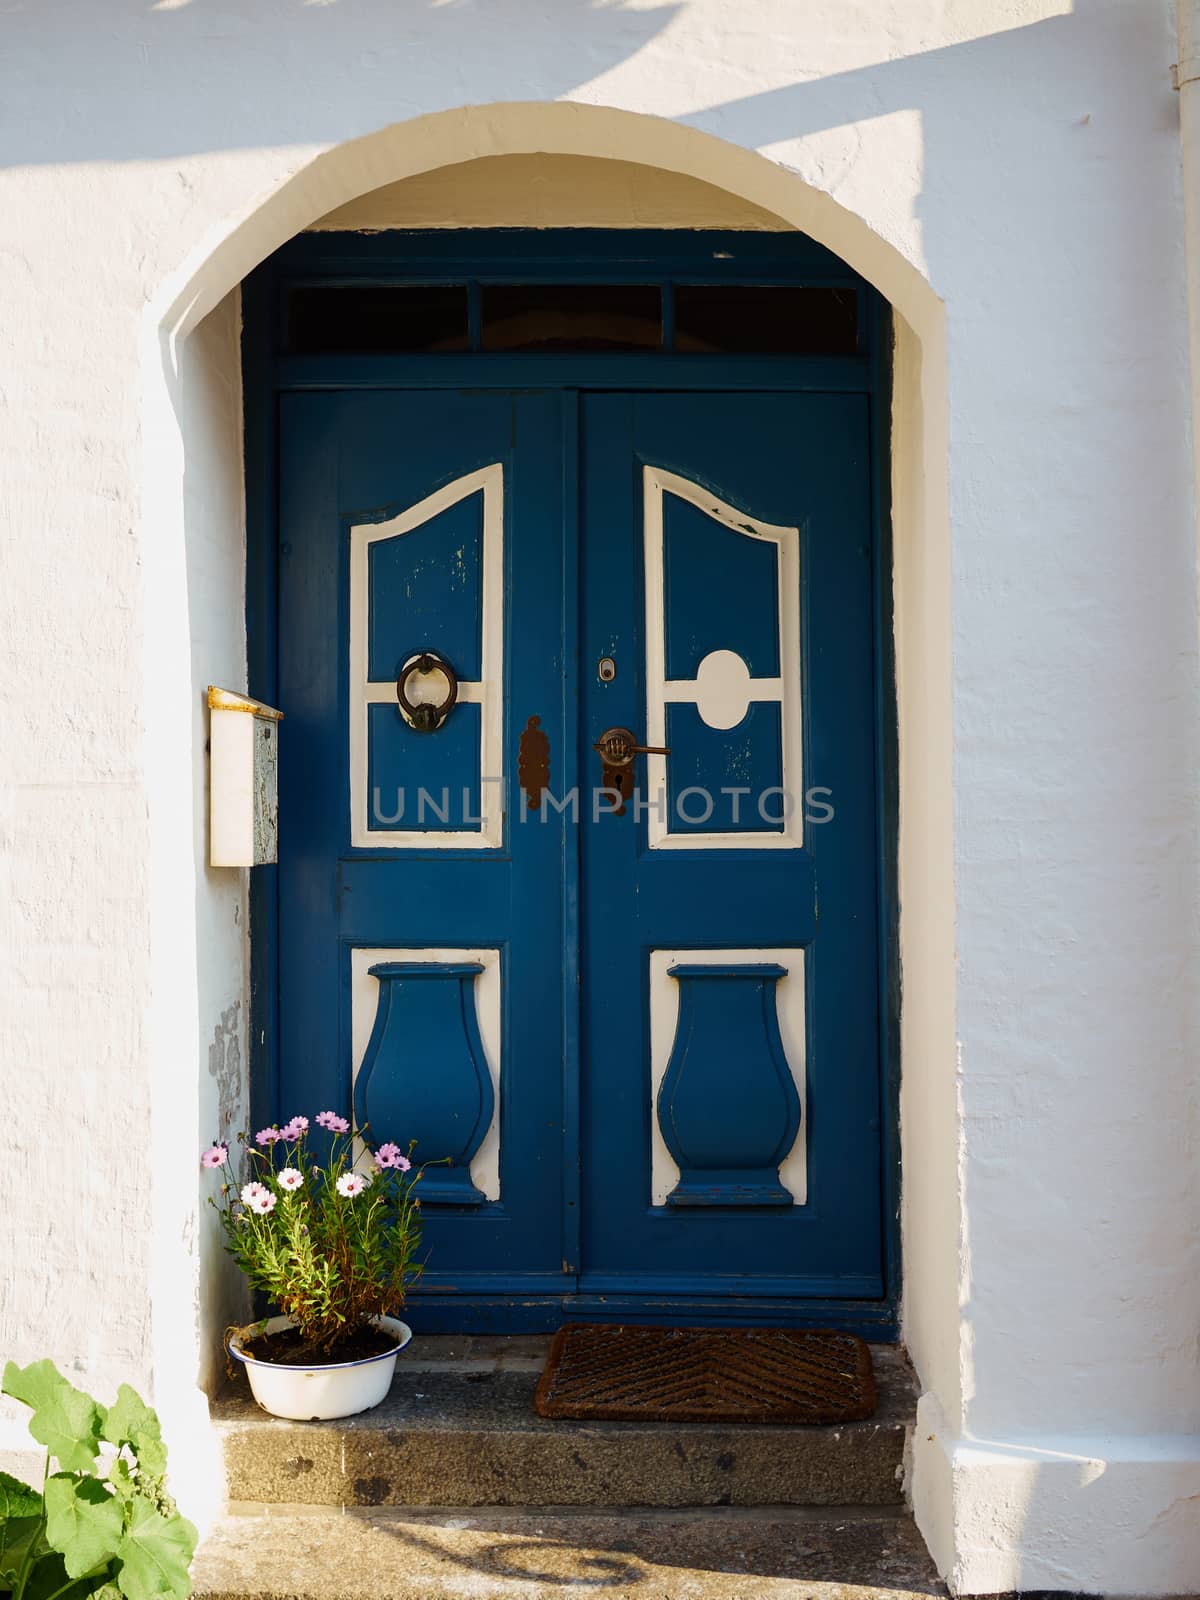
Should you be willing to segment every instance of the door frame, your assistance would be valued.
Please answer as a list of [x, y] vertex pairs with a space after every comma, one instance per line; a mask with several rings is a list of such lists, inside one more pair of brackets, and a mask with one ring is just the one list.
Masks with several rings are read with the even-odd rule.
[[[891, 504], [892, 311], [883, 297], [835, 255], [801, 233], [632, 230], [445, 230], [365, 234], [324, 232], [300, 234], [261, 264], [242, 284], [242, 353], [246, 514], [246, 619], [248, 692], [273, 705], [278, 695], [278, 396], [285, 392], [346, 389], [521, 388], [818, 392], [865, 392], [870, 401], [870, 490], [873, 533], [872, 600], [876, 644], [874, 666], [881, 1191], [884, 1294], [880, 1300], [723, 1301], [725, 1322], [785, 1314], [793, 1326], [835, 1325], [882, 1342], [896, 1339], [901, 1280], [899, 1095], [898, 720], [893, 622]], [[845, 287], [858, 295], [859, 353], [852, 356], [688, 355], [648, 353], [479, 353], [480, 283], [661, 283], [669, 316], [672, 282]], [[286, 292], [295, 285], [467, 284], [473, 354], [287, 355], [282, 350]], [[255, 1126], [271, 1123], [282, 1113], [278, 1041], [278, 867], [266, 865], [250, 873], [250, 1102]], [[592, 1320], [677, 1317], [703, 1321], [702, 1304], [648, 1305], [643, 1297], [575, 1295], [564, 1309]], [[578, 1091], [576, 1063], [564, 1053], [565, 1183], [578, 1186]], [[493, 1325], [518, 1326], [498, 1296]], [[546, 1326], [546, 1315], [530, 1307], [529, 1328]], [[578, 1008], [565, 1024], [579, 1046]], [[578, 517], [577, 492], [567, 484], [569, 503]], [[579, 1203], [565, 1209], [579, 1229]], [[488, 1306], [480, 1305], [480, 1330], [488, 1325]]]

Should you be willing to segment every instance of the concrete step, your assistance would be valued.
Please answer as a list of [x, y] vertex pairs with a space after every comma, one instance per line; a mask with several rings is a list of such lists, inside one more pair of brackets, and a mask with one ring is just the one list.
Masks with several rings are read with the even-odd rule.
[[820, 1511], [784, 1507], [751, 1511], [732, 1508], [697, 1511], [528, 1510], [523, 1512], [387, 1509], [307, 1512], [284, 1508], [225, 1517], [200, 1548], [193, 1571], [195, 1600], [548, 1600], [570, 1588], [626, 1600], [851, 1600], [903, 1600], [946, 1595], [911, 1519], [904, 1512], [848, 1508]]
[[546, 1338], [424, 1338], [402, 1354], [389, 1398], [373, 1411], [343, 1421], [292, 1423], [270, 1418], [256, 1408], [242, 1379], [219, 1400], [213, 1414], [222, 1439], [229, 1501], [281, 1505], [447, 1507], [501, 1506], [672, 1507], [789, 1505], [798, 1506], [896, 1506], [902, 1502], [905, 1439], [915, 1411], [915, 1385], [904, 1354], [894, 1347], [873, 1347], [880, 1404], [872, 1420], [833, 1427], [577, 1422], [539, 1419], [532, 1398], [548, 1345]]

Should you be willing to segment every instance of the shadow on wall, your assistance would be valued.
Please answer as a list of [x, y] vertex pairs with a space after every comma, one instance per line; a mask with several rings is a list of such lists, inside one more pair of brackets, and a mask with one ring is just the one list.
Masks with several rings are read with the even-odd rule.
[[[54, 13], [55, 51], [46, 49], [46, 13], [35, 6], [4, 18], [6, 128], [0, 158], [5, 165], [161, 159], [227, 150], [340, 142], [397, 122], [458, 106], [569, 97], [656, 43], [669, 26], [705, 12], [703, 0], [642, 7], [619, 0], [489, 0], [486, 9], [460, 0], [292, 0], [235, 10], [203, 0], [57, 0]], [[1156, 77], [1144, 87], [1174, 128], [1174, 104], [1165, 78], [1171, 43], [1167, 9], [1151, 0], [1059, 0], [1063, 14], [927, 50], [677, 114], [680, 120], [753, 150], [913, 109], [935, 120], [925, 128], [925, 150], [955, 166], [979, 160], [979, 181], [1036, 179], [1036, 168], [1013, 158], [1021, 141], [1021, 98], [1025, 95], [1032, 129], [1049, 113], [1058, 121], [1081, 120], [1102, 108], [1072, 102], [1072, 83], [1095, 85], [1107, 73], [1116, 102], [1131, 92], [1130, 62], [1153, 60]], [[707, 65], [698, 32], [661, 56], [661, 71], [638, 77], [638, 111], [656, 110], [646, 99], [685, 64]], [[763, 62], [778, 58], [771, 39], [779, 13], [762, 8]], [[65, 109], [56, 125], [44, 115], [48, 92]], [[1033, 57], [1055, 60], [1055, 70], [1027, 71]], [[602, 103], [622, 105], [620, 82]], [[987, 95], [989, 84], [1003, 84], [1004, 95]]]
[[[486, 102], [561, 99], [637, 54], [682, 10], [685, 2], [645, 8], [598, 0], [490, 0], [482, 7], [454, 0], [299, 0], [232, 8], [207, 0], [55, 0], [52, 51], [46, 49], [48, 14], [38, 7], [4, 18], [5, 131], [0, 156], [2, 165], [163, 159], [224, 149], [338, 143], [421, 114]], [[46, 119], [47, 94], [68, 108], [56, 124]]]

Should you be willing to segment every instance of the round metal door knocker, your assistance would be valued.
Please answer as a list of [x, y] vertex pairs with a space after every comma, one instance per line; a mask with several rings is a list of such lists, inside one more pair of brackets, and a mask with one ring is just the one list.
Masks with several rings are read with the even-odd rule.
[[400, 712], [407, 724], [418, 732], [433, 733], [441, 727], [456, 703], [458, 690], [458, 677], [450, 663], [436, 651], [423, 651], [409, 657], [402, 667], [395, 686]]

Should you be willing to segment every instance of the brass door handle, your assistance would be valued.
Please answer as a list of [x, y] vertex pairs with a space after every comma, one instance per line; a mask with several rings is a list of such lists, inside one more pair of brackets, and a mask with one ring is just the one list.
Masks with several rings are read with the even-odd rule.
[[605, 768], [622, 768], [630, 766], [638, 754], [656, 754], [665, 755], [670, 753], [669, 747], [654, 747], [640, 744], [632, 731], [623, 727], [611, 727], [601, 734], [593, 747], [600, 755]]
[[640, 744], [631, 729], [617, 726], [607, 729], [592, 746], [601, 756], [604, 788], [614, 794], [619, 800], [612, 814], [619, 816], [625, 815], [625, 803], [632, 797], [634, 790], [633, 762], [638, 754], [652, 754], [667, 755], [671, 751], [666, 747], [654, 747]]

